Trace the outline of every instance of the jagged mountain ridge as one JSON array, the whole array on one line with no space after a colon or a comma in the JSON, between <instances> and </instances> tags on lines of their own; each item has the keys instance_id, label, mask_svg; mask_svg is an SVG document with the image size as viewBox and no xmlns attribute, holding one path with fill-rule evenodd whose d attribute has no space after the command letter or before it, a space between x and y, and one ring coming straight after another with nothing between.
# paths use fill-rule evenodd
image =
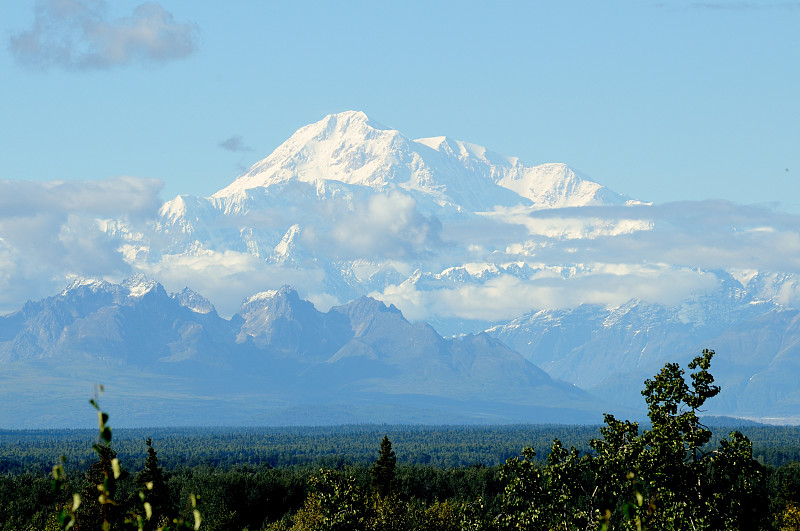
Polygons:
<instances>
[{"instance_id":1,"label":"jagged mountain ridge","mask_svg":"<svg viewBox=\"0 0 800 531\"><path fill-rule=\"evenodd\" d=\"M74 396L81 385L88 394L94 380L125 393L123 407L134 423L214 424L372 422L395 420L405 422L469 422L552 421L558 418L585 420L600 413L588 394L570 385L553 379L499 341L485 334L445 340L428 324L407 322L398 309L366 297L321 313L290 288L260 293L245 300L241 312L230 319L221 318L199 294L187 291L169 295L160 284L137 277L119 285L102 282L78 281L56 296L27 304L19 311L0 318L0 379L14 383L2 392L5 405L0 422L5 427L28 427L40 417L30 410L43 401L72 420L86 398L63 397L65 388ZM42 388L42 377L59 384ZM291 415L296 409L305 411L303 419ZM37 373L29 382L18 376ZM316 407L321 414L307 414Z\"/></svg>"},{"instance_id":2,"label":"jagged mountain ridge","mask_svg":"<svg viewBox=\"0 0 800 531\"><path fill-rule=\"evenodd\" d=\"M800 370L800 311L760 297L756 293L764 290L765 279L750 278L747 286L717 270L717 275L724 278L716 292L700 294L675 306L669 306L634 300L618 307L609 308L599 305L585 305L572 309L533 312L488 330L489 334L500 339L554 376L599 394L614 390L608 397L617 403L634 403L640 399L638 392L644 379L653 376L666 361L686 363L706 347L716 351L712 372L723 391L709 406L715 413L781 422L798 422L796 381Z\"/></svg>"},{"instance_id":3,"label":"jagged mountain ridge","mask_svg":"<svg viewBox=\"0 0 800 531\"><path fill-rule=\"evenodd\" d=\"M6 416L0 424L22 421L17 417L38 418L26 408L39 402L57 403L64 389L83 385L82 401L93 380L126 388L126 405L177 400L182 412L171 411L169 423L311 423L381 421L383 415L406 422L597 421L602 411L626 410L642 407L639 392L644 379L653 375L665 361L686 362L702 348L716 348L713 373L724 390L709 408L709 413L783 422L797 421L796 377L800 371L800 312L755 297L731 277L722 285L729 304L719 305L720 295L704 295L673 308L636 301L614 308L586 305L571 310L539 311L479 334L446 340L425 322L408 322L397 308L365 296L322 313L288 286L248 297L230 320L219 316L209 301L189 289L169 295L161 285L138 276L118 285L100 281L76 281L59 295L27 304L17 312L0 317L0 380L5 381ZM197 402L215 403L218 413L198 414ZM42 392L41 378L60 383ZM596 401L571 383L591 390L603 403ZM151 418L134 407L133 418ZM20 373L35 375L27 387ZM72 379L60 380L61 373L70 373ZM318 407L325 415L308 414ZM764 282L750 279L755 288Z\"/></svg>"},{"instance_id":4,"label":"jagged mountain ridge","mask_svg":"<svg viewBox=\"0 0 800 531\"><path fill-rule=\"evenodd\" d=\"M137 276L117 285L102 281L78 280L57 296L34 302L30 301L19 311L0 318L0 363L37 359L81 357L85 359L104 358L118 363L149 364L159 361L176 361L202 357L214 363L223 362L224 343L232 336L232 331L218 315L208 300L188 289L169 295L159 283Z\"/></svg>"}]
</instances>

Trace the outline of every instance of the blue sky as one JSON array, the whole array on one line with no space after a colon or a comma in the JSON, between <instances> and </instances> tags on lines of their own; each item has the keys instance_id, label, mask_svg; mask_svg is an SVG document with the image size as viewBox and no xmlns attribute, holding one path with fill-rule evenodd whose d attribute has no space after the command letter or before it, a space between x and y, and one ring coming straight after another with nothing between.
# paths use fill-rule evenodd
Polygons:
<instances>
[{"instance_id":1,"label":"blue sky","mask_svg":"<svg viewBox=\"0 0 800 531\"><path fill-rule=\"evenodd\" d=\"M0 95L0 180L94 180L124 176L163 180L162 200L181 193L207 196L229 183L246 167L267 155L298 128L334 112L356 109L412 138L443 135L480 144L528 163L564 162L620 193L657 203L720 198L800 213L800 2L272 2L210 2L163 0L140 7L141 2L88 0L18 0L0 6ZM158 25L162 33L147 33Z\"/></svg>"}]
</instances>

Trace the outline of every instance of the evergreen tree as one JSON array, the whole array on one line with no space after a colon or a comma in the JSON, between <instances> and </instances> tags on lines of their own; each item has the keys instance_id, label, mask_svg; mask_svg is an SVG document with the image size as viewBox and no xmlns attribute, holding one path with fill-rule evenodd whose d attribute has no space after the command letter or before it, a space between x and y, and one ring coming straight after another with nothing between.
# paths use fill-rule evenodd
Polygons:
<instances>
[{"instance_id":1,"label":"evergreen tree","mask_svg":"<svg viewBox=\"0 0 800 531\"><path fill-rule=\"evenodd\" d=\"M153 529L165 518L169 516L167 513L170 507L170 501L169 492L164 475L162 467L159 466L157 454L152 445L152 441L149 437L146 441L148 454L145 463L144 467L136 476L135 481L138 487L145 495L145 500L150 505L151 513L149 520Z\"/></svg>"},{"instance_id":2,"label":"evergreen tree","mask_svg":"<svg viewBox=\"0 0 800 531\"><path fill-rule=\"evenodd\" d=\"M379 458L375 462L370 472L373 488L382 496L387 496L393 492L396 480L395 476L396 456L391 443L385 434L380 446Z\"/></svg>"}]
</instances>

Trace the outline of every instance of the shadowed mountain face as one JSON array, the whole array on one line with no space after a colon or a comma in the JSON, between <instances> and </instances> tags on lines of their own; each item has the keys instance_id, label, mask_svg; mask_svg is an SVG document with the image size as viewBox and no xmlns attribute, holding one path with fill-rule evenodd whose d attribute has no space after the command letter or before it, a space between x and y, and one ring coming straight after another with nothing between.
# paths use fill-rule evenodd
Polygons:
<instances>
[{"instance_id":1,"label":"shadowed mountain face","mask_svg":"<svg viewBox=\"0 0 800 531\"><path fill-rule=\"evenodd\" d=\"M189 308L186 304L205 300L186 290L180 294L169 296L161 285L135 277L120 286L102 282L78 282L59 295L36 302L28 302L19 312L0 318L0 360L7 362L41 359L48 360L98 359L136 365L173 362L190 359L201 359L210 364L226 364L225 351L234 331L230 322L221 319L206 300L206 311Z\"/></svg>"},{"instance_id":2,"label":"shadowed mountain face","mask_svg":"<svg viewBox=\"0 0 800 531\"><path fill-rule=\"evenodd\" d=\"M756 297L727 281L714 293L701 295L673 307L634 301L616 308L588 305L566 310L550 310L531 313L488 331L554 377L562 379L599 394L618 404L639 404L642 382L657 372L667 360L685 364L705 348L716 350L711 372L723 391L707 406L709 412L777 422L800 423L797 383L800 372L800 312Z\"/></svg>"},{"instance_id":3,"label":"shadowed mountain face","mask_svg":"<svg viewBox=\"0 0 800 531\"><path fill-rule=\"evenodd\" d=\"M258 294L245 300L238 315L244 320L238 335L238 342L252 340L256 346L269 351L272 356L291 359L301 362L319 362L327 360L352 337L349 321L341 315L333 313L324 314L317 311L312 303L300 299L297 292L288 287L284 287L277 291Z\"/></svg>"},{"instance_id":4,"label":"shadowed mountain face","mask_svg":"<svg viewBox=\"0 0 800 531\"><path fill-rule=\"evenodd\" d=\"M587 305L571 310L535 312L486 332L445 339L426 322L409 322L397 308L365 296L322 313L290 287L249 296L231 319L221 318L208 300L189 290L169 295L160 284L136 276L121 284L80 280L56 296L26 304L21 310L0 318L0 396L6 405L0 413L0 427L82 426L92 422L84 406L95 382L105 384L111 405L123 414L122 424L318 424L373 422L471 423L476 422L599 422L605 410L634 417L644 407L639 392L644 379L656 373L666 360L685 363L704 347L717 349L712 371L722 390L707 412L792 422L800 403L796 383L800 368L800 318L797 311L765 303L737 289L693 301L676 308L635 302L616 308Z\"/></svg>"},{"instance_id":5,"label":"shadowed mountain face","mask_svg":"<svg viewBox=\"0 0 800 531\"><path fill-rule=\"evenodd\" d=\"M106 385L110 406L123 415L118 424L139 425L190 424L324 424L344 422L442 422L597 421L601 412L588 395L573 386L555 380L497 340L483 334L445 340L427 323L409 323L397 309L366 297L321 313L289 287L248 297L232 320L222 319L204 298L187 290L170 296L159 284L136 277L119 286L103 282L78 282L57 296L29 303L18 312L0 318L0 373L5 406L0 418L3 427L87 424L92 421L88 409L81 406L91 394L93 381Z\"/></svg>"}]
</instances>

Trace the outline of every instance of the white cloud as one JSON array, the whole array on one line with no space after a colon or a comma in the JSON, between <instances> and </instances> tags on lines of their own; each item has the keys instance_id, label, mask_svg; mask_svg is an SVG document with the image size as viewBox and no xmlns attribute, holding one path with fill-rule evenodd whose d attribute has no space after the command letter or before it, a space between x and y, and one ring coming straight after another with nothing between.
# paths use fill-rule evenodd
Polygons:
<instances>
[{"instance_id":1,"label":"white cloud","mask_svg":"<svg viewBox=\"0 0 800 531\"><path fill-rule=\"evenodd\" d=\"M617 210L605 213L596 209L591 210L594 215L586 215L575 209L558 209L559 213L554 215L550 212L546 215L529 207L519 206L515 207L499 207L484 216L500 220L509 224L525 226L530 236L537 236L560 239L570 239L593 238L601 236L614 236L642 231L653 230L652 222L646 219L632 219L624 217L618 217L621 213Z\"/></svg>"},{"instance_id":2,"label":"white cloud","mask_svg":"<svg viewBox=\"0 0 800 531\"><path fill-rule=\"evenodd\" d=\"M687 296L715 288L718 270L787 272L800 275L800 216L722 202L692 202L650 206L569 208L529 213L537 227L555 227L563 221L570 229L568 238L558 231L530 232L523 223L508 224L495 217L468 216L447 218L443 227L436 217L421 213L413 197L398 191L362 199L352 196L261 211L238 217L218 216L206 240L186 254L175 254L181 245L169 251L172 237L184 237L180 231L170 235L151 233L144 222L159 206L157 181L123 178L95 182L0 182L0 305L42 297L61 289L69 276L100 276L111 280L141 270L173 292L187 286L207 296L224 316L236 313L243 297L288 283L324 309L358 292L358 279L378 290L372 294L399 307L410 319L453 318L492 321L509 319L535 309L573 307L586 302L614 306L635 298L656 303L675 304ZM276 264L265 261L290 221L303 226L297 238L297 261ZM765 284L781 302L800 298L798 284ZM241 227L250 227L261 254L256 257L242 241ZM473 264L437 277L445 268ZM382 274L393 283L383 288ZM407 282L398 282L397 275L410 276ZM357 260L352 270L347 269L350 260ZM127 222L97 221L122 218ZM413 275L420 268L422 279Z\"/></svg>"},{"instance_id":3,"label":"white cloud","mask_svg":"<svg viewBox=\"0 0 800 531\"><path fill-rule=\"evenodd\" d=\"M36 5L33 27L29 30L12 36L9 42L10 50L20 64L39 68L60 67L70 70L105 69L140 62L151 64L162 63L183 58L194 52L197 46L197 29L191 24L181 24L176 22L171 14L158 4L150 2L138 5L129 17L111 18L107 15L108 3L104 0L40 0Z\"/></svg>"},{"instance_id":4,"label":"white cloud","mask_svg":"<svg viewBox=\"0 0 800 531\"><path fill-rule=\"evenodd\" d=\"M464 216L446 219L442 227L437 219L420 213L412 197L398 192L373 196L366 200L351 197L315 203L315 208L295 211L292 218L305 223L298 242L308 256L322 258L319 262L304 259L292 266L269 265L243 252L196 258L182 258L159 273L162 278L174 279L174 290L188 284L216 301L218 295L231 314L237 309L241 298L256 291L291 284L308 297L326 307L337 302L336 267L325 269L325 259L368 258L356 262L352 272L356 280L369 277L378 264L402 264L401 272L412 279L380 288L371 295L397 305L410 319L453 318L492 321L510 319L528 311L546 308L568 308L587 303L615 306L634 298L654 303L674 304L691 295L713 289L718 283L716 270L781 271L800 273L800 217L764 209L716 201L628 207L584 207L530 212L532 219L508 224L497 217ZM268 216L248 215L235 221L265 230L289 222L271 208ZM414 268L431 274L467 264L465 280L455 280L460 274L413 276ZM492 265L525 264L529 272L516 277ZM799 289L786 284L774 295L782 300L796 300ZM554 228L532 234L524 225ZM560 223L570 228L567 234L556 229ZM526 251L521 255L508 252L506 248Z\"/></svg>"},{"instance_id":5,"label":"white cloud","mask_svg":"<svg viewBox=\"0 0 800 531\"><path fill-rule=\"evenodd\" d=\"M800 216L772 211L766 208L738 205L722 201L672 203L650 206L557 209L530 214L544 226L551 226L554 219L564 220L566 226L574 228L567 238L554 231L546 235L530 235L508 246L508 260L514 260L514 253L523 253L526 259L549 264L634 263L665 263L692 268L719 269L752 269L800 273ZM649 230L613 231L604 234L596 232L594 220L603 220L608 227L650 227ZM579 227L587 229L582 234Z\"/></svg>"},{"instance_id":6,"label":"white cloud","mask_svg":"<svg viewBox=\"0 0 800 531\"><path fill-rule=\"evenodd\" d=\"M336 301L337 268L325 269L326 259L368 258L355 262L354 279L368 278L377 264L400 263L402 274L413 278L378 289L372 295L397 305L410 319L455 318L494 321L513 318L528 311L545 308L566 308L588 303L616 306L636 297L652 303L675 304L687 296L715 288L718 282L713 270L747 270L800 272L800 217L764 209L714 201L628 207L584 207L531 212L532 222L525 220L509 224L496 217L463 216L446 219L442 227L437 219L420 213L412 197L399 192L362 199L351 197L315 203L315 208L293 211L292 219L304 221L299 243L304 253L321 261L302 260L293 266L270 266L244 253L203 258L197 267L183 262L167 269L174 271L175 289L183 288L180 278L196 278L198 283L190 286L202 292L227 297L228 313L237 310L240 299L257 290L292 284L308 297L327 307ZM266 216L248 215L235 221L265 230L289 222L275 208ZM414 268L429 274L472 263L466 270L468 278L481 274L484 279L469 278L459 282L454 275L413 277ZM491 265L524 264L533 272L515 277ZM567 235L558 230L531 232L525 225L556 228L560 223L570 228ZM795 288L783 287L779 297L796 298ZM215 262L225 256L225 272ZM524 249L523 255L507 251ZM486 265L488 274L477 271Z\"/></svg>"},{"instance_id":7,"label":"white cloud","mask_svg":"<svg viewBox=\"0 0 800 531\"><path fill-rule=\"evenodd\" d=\"M318 219L305 227L301 240L306 248L322 252L334 258L345 258L378 257L386 259L404 259L432 254L441 244L440 236L441 223L434 217L421 214L412 196L397 191L392 191L387 194L377 194L364 201L354 200L333 200L325 206Z\"/></svg>"},{"instance_id":8,"label":"white cloud","mask_svg":"<svg viewBox=\"0 0 800 531\"><path fill-rule=\"evenodd\" d=\"M68 279L77 276L104 277L118 280L130 273L131 268L120 251L126 235L117 232L104 230L97 222L98 218L113 216L138 224L155 215L160 202L158 196L162 183L156 180L130 178L126 177L96 181L44 182L0 181L0 309L13 310L20 301L47 296L63 288Z\"/></svg>"},{"instance_id":9,"label":"white cloud","mask_svg":"<svg viewBox=\"0 0 800 531\"><path fill-rule=\"evenodd\" d=\"M308 268L301 270L293 267L276 264L269 264L245 252L201 250L189 255L163 255L158 262L136 264L139 270L162 283L168 291L177 292L187 286L211 300L221 315L229 317L238 311L244 298L258 292L277 289L283 285L288 284L295 288L301 296L313 298L321 303L330 305L335 302L328 296L323 295L324 273L318 269Z\"/></svg>"},{"instance_id":10,"label":"white cloud","mask_svg":"<svg viewBox=\"0 0 800 531\"><path fill-rule=\"evenodd\" d=\"M720 201L707 201L631 207L570 208L531 213L536 222L523 221L539 227L557 227L563 220L571 229L568 236L558 231L523 236L504 253L481 247L478 252L487 263L525 262L530 267L552 272L562 270L562 274L536 274L521 278L503 274L484 283L470 281L454 287L451 281L428 278L390 286L372 295L399 306L411 319L428 319L435 316L494 321L511 318L532 310L547 308L567 308L587 303L615 306L634 298L654 303L672 305L689 296L714 289L719 281L714 271L740 270L800 274L800 216ZM798 284L789 282L764 294L786 304L797 304L800 299ZM596 227L619 227L618 219L637 230L612 230L600 235ZM497 242L508 242L503 232L498 232ZM459 233L446 225L444 234Z\"/></svg>"},{"instance_id":11,"label":"white cloud","mask_svg":"<svg viewBox=\"0 0 800 531\"><path fill-rule=\"evenodd\" d=\"M607 306L617 306L633 298L669 305L677 303L693 294L713 289L718 283L715 275L689 269L675 269L668 266L637 266L633 264L621 265L617 264L567 278L542 276L531 279L522 279L507 275L501 275L482 284L469 284L422 291L412 282L388 286L383 291L372 294L376 298L395 304L411 320L423 320L437 317L479 320L493 322L511 319L530 311L546 308L555 309L571 308L584 304L597 304Z\"/></svg>"},{"instance_id":12,"label":"white cloud","mask_svg":"<svg viewBox=\"0 0 800 531\"><path fill-rule=\"evenodd\" d=\"M151 217L161 204L158 194L163 185L160 180L129 177L118 177L95 181L16 181L0 180L0 219L30 216L51 213L55 215L67 212L88 212L107 217L131 216L136 217Z\"/></svg>"}]
</instances>

